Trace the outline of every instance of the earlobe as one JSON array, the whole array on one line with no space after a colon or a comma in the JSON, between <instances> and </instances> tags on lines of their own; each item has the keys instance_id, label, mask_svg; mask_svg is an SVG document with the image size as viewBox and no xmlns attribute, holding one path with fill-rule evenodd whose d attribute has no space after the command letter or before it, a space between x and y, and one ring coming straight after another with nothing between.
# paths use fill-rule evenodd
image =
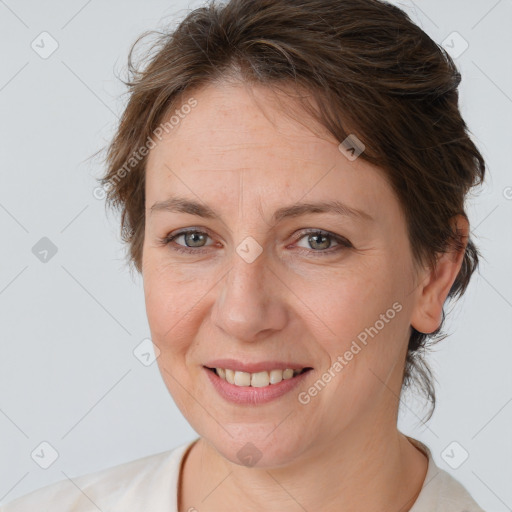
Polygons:
<instances>
[{"instance_id":1,"label":"earlobe","mask_svg":"<svg viewBox=\"0 0 512 512\"><path fill-rule=\"evenodd\" d=\"M454 218L454 227L460 235L463 245L460 249L453 248L447 252L438 254L437 262L434 268L426 269L421 283L418 288L416 302L411 319L411 325L418 331L424 333L431 333L437 330L442 322L443 306L450 290L461 268L469 235L469 223L464 216L460 215Z\"/></svg>"}]
</instances>

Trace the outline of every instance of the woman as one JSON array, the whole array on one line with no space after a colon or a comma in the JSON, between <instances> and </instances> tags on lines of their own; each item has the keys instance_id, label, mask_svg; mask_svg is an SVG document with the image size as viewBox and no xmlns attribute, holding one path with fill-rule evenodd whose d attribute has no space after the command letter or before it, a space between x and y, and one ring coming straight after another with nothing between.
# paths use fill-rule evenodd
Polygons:
<instances>
[{"instance_id":1,"label":"woman","mask_svg":"<svg viewBox=\"0 0 512 512\"><path fill-rule=\"evenodd\" d=\"M441 332L445 300L463 294L478 263L478 252L470 238L464 198L484 178L485 162L470 138L457 106L460 77L451 59L399 9L378 0L232 0L223 6L214 4L192 11L173 33L161 36L145 69L133 71L130 99L108 152L108 169L101 183L111 204L122 210L122 231L131 262L143 276L147 315L163 380L183 414L200 437L169 451L38 490L3 507L3 512L46 509L54 511L267 511L282 510L361 511L482 511L463 486L435 465L428 447L396 429L400 392L416 381L434 408L435 397L429 371L420 354L428 340Z\"/></svg>"}]
</instances>

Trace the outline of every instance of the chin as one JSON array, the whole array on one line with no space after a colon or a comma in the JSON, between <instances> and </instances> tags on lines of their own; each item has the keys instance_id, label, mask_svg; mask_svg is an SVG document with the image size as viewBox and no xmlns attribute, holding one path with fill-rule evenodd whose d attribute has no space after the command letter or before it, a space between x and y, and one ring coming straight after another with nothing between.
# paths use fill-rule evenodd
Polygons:
<instances>
[{"instance_id":1,"label":"chin","mask_svg":"<svg viewBox=\"0 0 512 512\"><path fill-rule=\"evenodd\" d=\"M214 437L203 436L207 441L220 455L234 464L241 466L268 469L286 465L298 456L304 449L304 444L298 436L288 431L283 424L280 434L275 433L280 427L270 435L275 426L266 425L243 425L239 423L235 425L226 425L226 430L232 434L231 436L224 430Z\"/></svg>"}]
</instances>

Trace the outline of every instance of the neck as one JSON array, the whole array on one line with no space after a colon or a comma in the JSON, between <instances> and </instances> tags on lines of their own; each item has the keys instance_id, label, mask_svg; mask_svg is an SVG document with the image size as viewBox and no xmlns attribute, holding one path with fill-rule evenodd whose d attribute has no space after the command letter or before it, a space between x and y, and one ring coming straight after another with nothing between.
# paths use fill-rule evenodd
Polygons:
<instances>
[{"instance_id":1,"label":"neck","mask_svg":"<svg viewBox=\"0 0 512 512\"><path fill-rule=\"evenodd\" d=\"M356 432L344 432L339 437L315 448L287 466L268 469L242 466L233 463L221 456L209 442L202 438L193 446L183 463L179 497L179 511L197 510L220 511L228 510L273 512L292 509L335 511L354 512L362 510L369 512L406 512L411 508L419 494L427 471L427 458L395 428L385 431L378 422L373 422L365 432L359 426Z\"/></svg>"}]
</instances>

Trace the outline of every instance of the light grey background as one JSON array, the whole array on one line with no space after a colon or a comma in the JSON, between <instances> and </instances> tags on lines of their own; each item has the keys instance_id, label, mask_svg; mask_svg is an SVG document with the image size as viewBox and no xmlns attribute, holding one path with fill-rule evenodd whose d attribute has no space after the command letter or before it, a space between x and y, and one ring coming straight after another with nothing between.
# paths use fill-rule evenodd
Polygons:
<instances>
[{"instance_id":1,"label":"light grey background","mask_svg":"<svg viewBox=\"0 0 512 512\"><path fill-rule=\"evenodd\" d=\"M162 381L156 365L144 366L132 352L149 335L140 277L131 275L124 265L116 218L105 215L104 202L92 196L102 170L98 161L86 159L110 139L124 104L123 87L113 73L123 72L129 47L141 32L180 18L200 2L130 1L56 1L0 0L0 110L1 170L0 209L1 234L0 293L1 343L0 380L0 503L4 503L39 487L174 447L196 436L175 406ZM467 293L446 324L453 335L440 344L430 360L437 376L438 406L431 422L421 425L422 407L411 398L405 399L400 418L401 430L429 445L438 464L459 479L487 511L512 510L512 381L511 362L512 274L510 267L512 248L512 175L509 168L512 107L512 75L510 67L512 0L451 1L431 0L424 2L398 2L435 41L454 47L450 51L460 53L466 40L470 47L455 59L462 73L461 109L489 168L487 183L469 205L472 232L485 258ZM45 236L57 247L57 253L43 264L31 250ZM30 46L34 40L39 52L51 50L52 39L39 35L46 30L58 44L58 49L45 60ZM48 442L59 454L48 470L40 467L52 453L42 442ZM460 462L466 450L470 457L456 469L449 466Z\"/></svg>"}]
</instances>

